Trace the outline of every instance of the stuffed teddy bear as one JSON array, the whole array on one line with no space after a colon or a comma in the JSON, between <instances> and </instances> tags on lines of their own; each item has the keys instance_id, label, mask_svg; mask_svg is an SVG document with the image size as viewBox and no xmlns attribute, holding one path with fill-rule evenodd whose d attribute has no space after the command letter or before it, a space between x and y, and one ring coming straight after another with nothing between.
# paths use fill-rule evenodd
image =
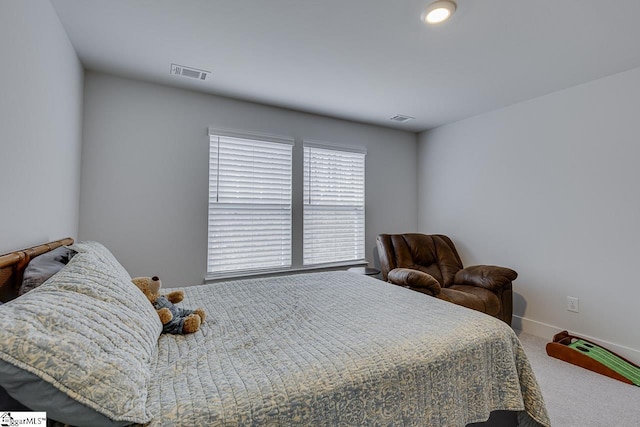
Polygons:
<instances>
[{"instance_id":1,"label":"stuffed teddy bear","mask_svg":"<svg viewBox=\"0 0 640 427\"><path fill-rule=\"evenodd\" d=\"M189 334L197 331L202 323L205 319L205 312L200 308L194 310L184 309L173 305L182 301L184 297L184 291L173 291L166 295L160 295L161 281L156 275L152 277L136 277L131 280L145 295L153 305L156 310L163 325L163 333L180 334Z\"/></svg>"}]
</instances>

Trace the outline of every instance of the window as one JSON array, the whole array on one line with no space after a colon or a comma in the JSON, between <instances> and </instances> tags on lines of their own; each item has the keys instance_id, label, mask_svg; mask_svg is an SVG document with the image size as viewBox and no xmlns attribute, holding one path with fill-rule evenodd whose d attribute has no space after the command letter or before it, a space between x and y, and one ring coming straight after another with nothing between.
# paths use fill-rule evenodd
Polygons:
<instances>
[{"instance_id":1,"label":"window","mask_svg":"<svg viewBox=\"0 0 640 427\"><path fill-rule=\"evenodd\" d=\"M304 212L303 259L304 265L318 264L345 261L363 260L365 251L364 247L365 223L365 153L305 144L304 151Z\"/></svg>"},{"instance_id":2,"label":"window","mask_svg":"<svg viewBox=\"0 0 640 427\"><path fill-rule=\"evenodd\" d=\"M221 131L210 129L208 249L208 274L276 268L286 268L291 266L291 174L293 140Z\"/></svg>"}]
</instances>

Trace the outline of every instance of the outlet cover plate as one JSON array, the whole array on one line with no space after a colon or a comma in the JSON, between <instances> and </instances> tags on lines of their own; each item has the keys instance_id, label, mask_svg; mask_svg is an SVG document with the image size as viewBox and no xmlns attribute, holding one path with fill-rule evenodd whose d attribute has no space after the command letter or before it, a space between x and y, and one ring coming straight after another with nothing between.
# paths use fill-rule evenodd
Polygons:
<instances>
[{"instance_id":1,"label":"outlet cover plate","mask_svg":"<svg viewBox=\"0 0 640 427\"><path fill-rule=\"evenodd\" d=\"M567 299L567 310L570 311L578 313L579 311L579 299L577 298L568 296Z\"/></svg>"}]
</instances>

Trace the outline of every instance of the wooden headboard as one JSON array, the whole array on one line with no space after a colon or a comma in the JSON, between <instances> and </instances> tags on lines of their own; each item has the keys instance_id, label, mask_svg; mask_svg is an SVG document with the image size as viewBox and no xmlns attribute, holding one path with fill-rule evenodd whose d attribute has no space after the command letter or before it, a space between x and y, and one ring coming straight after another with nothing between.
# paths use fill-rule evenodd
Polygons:
<instances>
[{"instance_id":1,"label":"wooden headboard","mask_svg":"<svg viewBox=\"0 0 640 427\"><path fill-rule=\"evenodd\" d=\"M9 253L0 256L0 301L5 302L18 297L18 291L22 282L23 273L29 261L37 256L50 251L61 246L73 244L74 240L70 237Z\"/></svg>"}]
</instances>

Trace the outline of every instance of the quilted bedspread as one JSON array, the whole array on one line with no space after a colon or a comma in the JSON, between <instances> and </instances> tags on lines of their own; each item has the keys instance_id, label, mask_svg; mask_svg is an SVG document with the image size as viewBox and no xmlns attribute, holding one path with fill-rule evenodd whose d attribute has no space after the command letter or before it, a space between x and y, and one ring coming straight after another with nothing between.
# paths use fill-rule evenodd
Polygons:
<instances>
[{"instance_id":1,"label":"quilted bedspread","mask_svg":"<svg viewBox=\"0 0 640 427\"><path fill-rule=\"evenodd\" d=\"M507 325L492 317L368 277L346 272L328 272L236 281L183 288L186 295L180 306L188 308L204 307L209 316L198 332L190 336L161 335L146 406L153 417L150 426L190 425L195 426L398 426L460 426L486 420L494 409L518 411L519 426L550 426L540 390L525 354L515 334Z\"/></svg>"}]
</instances>

